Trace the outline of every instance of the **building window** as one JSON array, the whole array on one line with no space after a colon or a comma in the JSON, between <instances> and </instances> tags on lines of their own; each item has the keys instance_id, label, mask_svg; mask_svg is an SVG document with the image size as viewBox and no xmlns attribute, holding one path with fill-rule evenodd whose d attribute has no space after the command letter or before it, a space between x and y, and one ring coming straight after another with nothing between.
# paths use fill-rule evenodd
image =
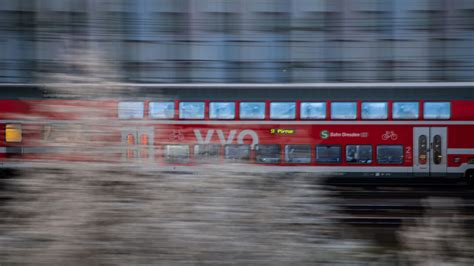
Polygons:
<instances>
[{"instance_id":1,"label":"building window","mask_svg":"<svg viewBox=\"0 0 474 266\"><path fill-rule=\"evenodd\" d=\"M326 103L322 102L302 102L301 104L300 117L302 119L325 119L326 117Z\"/></svg>"},{"instance_id":2,"label":"building window","mask_svg":"<svg viewBox=\"0 0 474 266\"><path fill-rule=\"evenodd\" d=\"M240 105L240 118L243 119L264 119L265 117L265 103L263 102L241 102Z\"/></svg>"},{"instance_id":3,"label":"building window","mask_svg":"<svg viewBox=\"0 0 474 266\"><path fill-rule=\"evenodd\" d=\"M170 163L185 163L189 162L189 146L187 145L164 145L164 155L165 161L166 161Z\"/></svg>"},{"instance_id":4,"label":"building window","mask_svg":"<svg viewBox=\"0 0 474 266\"><path fill-rule=\"evenodd\" d=\"M249 160L250 156L250 145L246 144L229 144L224 146L224 156L226 160L232 160L236 161L243 160Z\"/></svg>"},{"instance_id":5,"label":"building window","mask_svg":"<svg viewBox=\"0 0 474 266\"><path fill-rule=\"evenodd\" d=\"M210 105L210 109L209 111L210 119L234 119L235 117L235 103L233 102L211 102Z\"/></svg>"},{"instance_id":6,"label":"building window","mask_svg":"<svg viewBox=\"0 0 474 266\"><path fill-rule=\"evenodd\" d=\"M174 102L151 102L149 105L149 114L150 118L163 119L170 119L174 118L174 111L175 106Z\"/></svg>"},{"instance_id":7,"label":"building window","mask_svg":"<svg viewBox=\"0 0 474 266\"><path fill-rule=\"evenodd\" d=\"M142 102L119 102L118 105L118 115L119 119L140 119L144 117L144 103Z\"/></svg>"},{"instance_id":8,"label":"building window","mask_svg":"<svg viewBox=\"0 0 474 266\"><path fill-rule=\"evenodd\" d=\"M450 103L448 102L425 102L424 105L424 118L427 119L449 119L450 117Z\"/></svg>"},{"instance_id":9,"label":"building window","mask_svg":"<svg viewBox=\"0 0 474 266\"><path fill-rule=\"evenodd\" d=\"M377 148L377 163L382 164L402 164L403 162L403 146L401 145L378 145Z\"/></svg>"},{"instance_id":10,"label":"building window","mask_svg":"<svg viewBox=\"0 0 474 266\"><path fill-rule=\"evenodd\" d=\"M393 119L418 119L419 115L419 103L417 102L395 102L394 101L392 109L393 107L392 113Z\"/></svg>"},{"instance_id":11,"label":"building window","mask_svg":"<svg viewBox=\"0 0 474 266\"><path fill-rule=\"evenodd\" d=\"M293 102L274 102L270 103L270 118L273 119L295 119L296 115L296 104Z\"/></svg>"},{"instance_id":12,"label":"building window","mask_svg":"<svg viewBox=\"0 0 474 266\"><path fill-rule=\"evenodd\" d=\"M311 161L311 146L309 145L302 144L299 144L295 145L286 145L285 148L285 161L288 163L310 163Z\"/></svg>"},{"instance_id":13,"label":"building window","mask_svg":"<svg viewBox=\"0 0 474 266\"><path fill-rule=\"evenodd\" d=\"M361 113L362 119L387 119L388 117L388 104L385 102L363 102L362 105L362 109Z\"/></svg>"},{"instance_id":14,"label":"building window","mask_svg":"<svg viewBox=\"0 0 474 266\"><path fill-rule=\"evenodd\" d=\"M205 106L204 102L180 102L179 107L179 118L182 119L204 119L205 110Z\"/></svg>"},{"instance_id":15,"label":"building window","mask_svg":"<svg viewBox=\"0 0 474 266\"><path fill-rule=\"evenodd\" d=\"M209 160L215 160L219 158L220 157L220 153L221 145L217 144L202 144L198 145L194 145L194 159L196 160L200 160L204 161Z\"/></svg>"},{"instance_id":16,"label":"building window","mask_svg":"<svg viewBox=\"0 0 474 266\"><path fill-rule=\"evenodd\" d=\"M256 160L257 163L262 163L275 164L280 163L281 159L281 149L280 145L276 144L259 144L255 146Z\"/></svg>"},{"instance_id":17,"label":"building window","mask_svg":"<svg viewBox=\"0 0 474 266\"><path fill-rule=\"evenodd\" d=\"M357 117L357 103L355 102L335 102L331 103L331 118L334 119L356 119Z\"/></svg>"},{"instance_id":18,"label":"building window","mask_svg":"<svg viewBox=\"0 0 474 266\"><path fill-rule=\"evenodd\" d=\"M347 145L346 148L346 162L351 163L365 164L369 164L372 163L372 146L370 145Z\"/></svg>"},{"instance_id":19,"label":"building window","mask_svg":"<svg viewBox=\"0 0 474 266\"><path fill-rule=\"evenodd\" d=\"M319 163L340 163L342 159L342 149L340 145L317 145L316 148L316 161Z\"/></svg>"}]
</instances>

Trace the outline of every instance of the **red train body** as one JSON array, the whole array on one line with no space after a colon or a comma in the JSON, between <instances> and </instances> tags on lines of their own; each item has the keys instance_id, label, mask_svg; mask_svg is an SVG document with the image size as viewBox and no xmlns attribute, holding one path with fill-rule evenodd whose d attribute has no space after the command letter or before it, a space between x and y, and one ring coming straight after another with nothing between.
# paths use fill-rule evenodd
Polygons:
<instances>
[{"instance_id":1,"label":"red train body","mask_svg":"<svg viewBox=\"0 0 474 266\"><path fill-rule=\"evenodd\" d=\"M3 167L21 166L29 162L49 160L64 161L129 161L142 162L162 170L190 169L202 163L214 163L237 162L246 164L245 171L273 172L307 172L332 175L383 176L473 176L474 169L474 100L426 101L422 100L402 101L387 100L381 101L359 100L349 101L271 100L243 101L203 100L179 101L157 101L146 99L128 101L106 100L0 100L0 135L0 157ZM210 104L223 101L232 108L234 117L212 118ZM242 109L246 102L263 103L263 117L244 119ZM417 118L394 118L396 108L406 101L416 106ZM272 103L284 103L289 106L289 118L278 119L273 117ZM195 118L184 118L185 103L197 103L203 116ZM353 111L342 109L342 118L337 116L335 103L354 103L355 117L346 118L343 116ZM168 112L168 117L157 118L150 107L152 103L165 103L172 107L172 111L158 108L158 112ZM424 108L438 102L437 108L448 108L447 116L443 116L443 109L440 117L431 117ZM367 110L365 103L379 103L374 107L381 109L382 117L364 117ZM312 102L324 107L317 118L303 114L303 107L313 107ZM96 145L97 153L81 147L81 141ZM88 116L97 113L97 118Z\"/></svg>"}]
</instances>

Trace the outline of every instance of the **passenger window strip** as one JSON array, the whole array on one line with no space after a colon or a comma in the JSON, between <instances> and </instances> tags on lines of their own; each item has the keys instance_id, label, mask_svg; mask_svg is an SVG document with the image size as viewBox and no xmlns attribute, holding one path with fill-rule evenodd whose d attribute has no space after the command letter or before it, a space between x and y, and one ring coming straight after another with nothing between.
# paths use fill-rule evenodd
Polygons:
<instances>
[{"instance_id":1,"label":"passenger window strip","mask_svg":"<svg viewBox=\"0 0 474 266\"><path fill-rule=\"evenodd\" d=\"M281 146L278 144L257 144L255 147L255 160L257 163L278 164L281 162L281 154L282 156Z\"/></svg>"},{"instance_id":2,"label":"passenger window strip","mask_svg":"<svg viewBox=\"0 0 474 266\"><path fill-rule=\"evenodd\" d=\"M346 145L346 161L347 163L360 164L371 164L372 162L372 145L368 145L364 144L362 145Z\"/></svg>"},{"instance_id":3,"label":"passenger window strip","mask_svg":"<svg viewBox=\"0 0 474 266\"><path fill-rule=\"evenodd\" d=\"M311 145L307 144L288 144L290 145L285 145L285 162L288 163L307 164L311 163Z\"/></svg>"},{"instance_id":4,"label":"passenger window strip","mask_svg":"<svg viewBox=\"0 0 474 266\"><path fill-rule=\"evenodd\" d=\"M403 164L404 160L403 147L403 145L377 145L377 163L380 164Z\"/></svg>"}]
</instances>

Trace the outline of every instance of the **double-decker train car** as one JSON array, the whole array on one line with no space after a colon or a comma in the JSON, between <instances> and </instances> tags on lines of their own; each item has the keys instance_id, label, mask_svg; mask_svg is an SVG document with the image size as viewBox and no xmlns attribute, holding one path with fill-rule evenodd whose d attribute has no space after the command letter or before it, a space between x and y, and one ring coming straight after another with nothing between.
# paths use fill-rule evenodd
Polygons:
<instances>
[{"instance_id":1,"label":"double-decker train car","mask_svg":"<svg viewBox=\"0 0 474 266\"><path fill-rule=\"evenodd\" d=\"M244 163L243 171L274 172L307 172L327 175L379 177L400 176L445 176L474 178L474 83L381 83L361 84L346 84L117 84L132 88L134 97L119 95L104 100L90 99L43 99L46 86L28 86L29 92L20 97L11 95L0 101L0 156L3 167L21 167L32 161L43 160L70 161L128 161L143 162L159 170L189 170L203 163L219 164L233 162ZM81 141L97 143L97 152L87 149L81 150ZM17 84L18 93L23 88ZM85 115L80 115L83 110L88 110ZM96 113L98 120L91 119ZM102 154L105 150L114 152ZM80 144L71 147L71 143Z\"/></svg>"}]
</instances>

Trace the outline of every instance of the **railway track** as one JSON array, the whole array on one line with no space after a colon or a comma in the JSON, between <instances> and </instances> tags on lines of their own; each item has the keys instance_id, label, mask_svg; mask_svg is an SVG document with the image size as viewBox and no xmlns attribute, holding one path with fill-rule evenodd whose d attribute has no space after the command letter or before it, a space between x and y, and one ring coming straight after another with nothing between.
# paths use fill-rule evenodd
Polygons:
<instances>
[{"instance_id":1,"label":"railway track","mask_svg":"<svg viewBox=\"0 0 474 266\"><path fill-rule=\"evenodd\" d=\"M422 218L429 209L438 208L442 211L436 214L436 221L450 223L454 214L468 226L474 228L474 189L457 180L442 180L438 179L416 180L403 180L396 179L379 181L368 179L356 182L349 180L334 179L328 180L325 184L330 201L340 215L332 218L336 221L351 225L378 226L397 226L414 224ZM436 202L430 204L430 200Z\"/></svg>"}]
</instances>

